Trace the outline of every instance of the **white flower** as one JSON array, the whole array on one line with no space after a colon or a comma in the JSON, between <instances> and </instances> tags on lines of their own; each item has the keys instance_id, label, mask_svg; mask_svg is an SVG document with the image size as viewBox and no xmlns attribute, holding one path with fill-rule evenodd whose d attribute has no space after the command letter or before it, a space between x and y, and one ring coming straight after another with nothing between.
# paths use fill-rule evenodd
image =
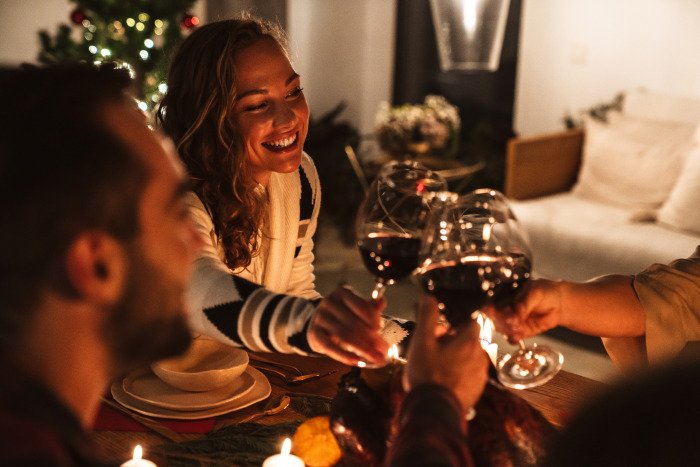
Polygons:
<instances>
[{"instance_id":1,"label":"white flower","mask_svg":"<svg viewBox=\"0 0 700 467\"><path fill-rule=\"evenodd\" d=\"M456 138L460 127L460 121L458 109L449 103L444 97L436 95L427 95L422 104L407 104L391 107L388 102L381 102L375 117L375 132L381 146L386 150L402 151L410 144L422 142L428 144L432 150L444 150L448 145L451 138Z\"/></svg>"}]
</instances>

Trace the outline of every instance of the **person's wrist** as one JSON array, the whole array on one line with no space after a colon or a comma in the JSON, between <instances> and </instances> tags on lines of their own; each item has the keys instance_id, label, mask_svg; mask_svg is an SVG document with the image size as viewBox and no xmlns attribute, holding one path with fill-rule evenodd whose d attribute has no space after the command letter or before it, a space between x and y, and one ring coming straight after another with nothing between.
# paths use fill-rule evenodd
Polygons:
<instances>
[{"instance_id":1,"label":"person's wrist","mask_svg":"<svg viewBox=\"0 0 700 467\"><path fill-rule=\"evenodd\" d=\"M566 303L570 303L574 294L577 293L573 289L574 285L572 283L561 280L553 283L555 295L554 308L553 312L556 317L556 325L569 327L573 324L572 321L573 318L565 305Z\"/></svg>"},{"instance_id":2,"label":"person's wrist","mask_svg":"<svg viewBox=\"0 0 700 467\"><path fill-rule=\"evenodd\" d=\"M467 399L463 399L453 390L449 384L444 384L433 381L426 381L414 386L414 389L418 388L425 392L429 391L437 395L441 394L444 399L452 406L458 419L462 433L466 434L468 422L474 419L477 414L475 407L477 400L473 401L471 397Z\"/></svg>"}]
</instances>

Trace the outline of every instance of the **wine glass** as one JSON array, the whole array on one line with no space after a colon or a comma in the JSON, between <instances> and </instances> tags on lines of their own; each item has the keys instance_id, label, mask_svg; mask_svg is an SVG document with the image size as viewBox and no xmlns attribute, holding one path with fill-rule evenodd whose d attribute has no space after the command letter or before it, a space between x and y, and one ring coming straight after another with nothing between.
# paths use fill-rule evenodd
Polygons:
<instances>
[{"instance_id":1,"label":"wine glass","mask_svg":"<svg viewBox=\"0 0 700 467\"><path fill-rule=\"evenodd\" d=\"M517 298L519 292L530 276L532 257L524 232L511 210L505 196L496 190L482 189L463 196L449 193L438 195L436 201L436 215L430 220L421 252L421 265L417 271L424 291L436 297L441 311L449 325L453 326L480 314L479 309L489 303L497 309L512 305ZM498 376L501 383L509 387L520 389L537 386L545 383L559 371L563 362L563 355L553 349L535 344L527 346L521 341L516 354L507 354L498 361ZM481 320L488 319L482 314Z\"/></svg>"},{"instance_id":2,"label":"wine glass","mask_svg":"<svg viewBox=\"0 0 700 467\"><path fill-rule=\"evenodd\" d=\"M356 235L357 243L364 265L375 278L375 285L370 297L377 300L383 296L386 285L390 285L410 275L417 266L422 234L430 209L429 200L426 194L446 190L447 183L439 174L426 168L416 161L393 161L382 166L378 176L370 187L358 210L356 221Z\"/></svg>"},{"instance_id":3,"label":"wine glass","mask_svg":"<svg viewBox=\"0 0 700 467\"><path fill-rule=\"evenodd\" d=\"M375 300L381 299L387 286L410 275L418 265L418 255L420 250L422 235L430 208L428 193L438 192L446 189L447 183L439 174L426 168L416 161L392 161L382 167L377 177L370 187L358 210L356 221L356 236L358 248L366 269L375 277L375 283L370 296ZM369 367L368 363L362 362L358 366Z\"/></svg>"}]
</instances>

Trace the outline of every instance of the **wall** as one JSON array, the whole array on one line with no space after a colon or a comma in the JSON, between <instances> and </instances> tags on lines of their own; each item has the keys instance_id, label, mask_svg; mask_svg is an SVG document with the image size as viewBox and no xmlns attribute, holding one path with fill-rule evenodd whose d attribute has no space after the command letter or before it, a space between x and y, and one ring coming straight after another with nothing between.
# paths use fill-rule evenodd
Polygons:
<instances>
[{"instance_id":1,"label":"wall","mask_svg":"<svg viewBox=\"0 0 700 467\"><path fill-rule=\"evenodd\" d=\"M0 63L7 64L15 64L23 62L35 62L39 47L38 30L47 29L51 34L55 33L58 24L62 22L69 23L68 16L74 5L67 0L52 0L32 1L30 6L28 0L3 0L0 12L2 27L0 34Z\"/></svg>"},{"instance_id":2,"label":"wall","mask_svg":"<svg viewBox=\"0 0 700 467\"><path fill-rule=\"evenodd\" d=\"M288 0L287 11L287 24L295 66L301 77L313 116L319 117L342 101L347 102L347 107L341 117L358 127L362 133L371 132L377 107L380 101L391 99L391 87L394 59L394 40L396 0Z\"/></svg>"},{"instance_id":3,"label":"wall","mask_svg":"<svg viewBox=\"0 0 700 467\"><path fill-rule=\"evenodd\" d=\"M700 54L696 51L700 40L700 2L691 0L524 0L522 16L514 124L515 131L523 135L555 131L563 129L562 118L568 112L576 113L601 102L608 101L618 92L639 87L672 94L700 96Z\"/></svg>"}]
</instances>

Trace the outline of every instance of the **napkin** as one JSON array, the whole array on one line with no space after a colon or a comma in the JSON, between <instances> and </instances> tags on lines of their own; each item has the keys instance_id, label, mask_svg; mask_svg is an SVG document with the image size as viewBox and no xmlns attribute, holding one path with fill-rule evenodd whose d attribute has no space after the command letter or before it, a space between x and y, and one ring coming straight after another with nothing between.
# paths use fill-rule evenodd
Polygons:
<instances>
[{"instance_id":1,"label":"napkin","mask_svg":"<svg viewBox=\"0 0 700 467\"><path fill-rule=\"evenodd\" d=\"M148 432L150 430L131 418L103 404L102 403L92 429L100 431L115 431ZM208 433L213 430L215 423L215 417L197 420L174 420L155 418L161 424L179 433Z\"/></svg>"}]
</instances>

